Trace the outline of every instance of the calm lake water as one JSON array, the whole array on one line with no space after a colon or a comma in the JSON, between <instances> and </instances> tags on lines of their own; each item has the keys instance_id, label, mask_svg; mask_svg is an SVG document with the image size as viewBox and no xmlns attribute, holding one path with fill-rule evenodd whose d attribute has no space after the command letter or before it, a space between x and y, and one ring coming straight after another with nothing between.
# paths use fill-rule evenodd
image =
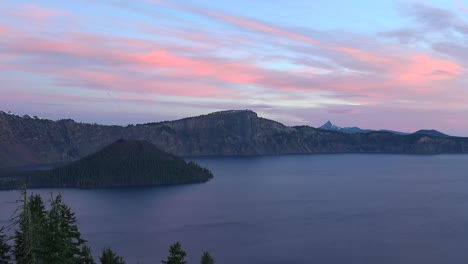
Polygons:
<instances>
[{"instance_id":1,"label":"calm lake water","mask_svg":"<svg viewBox=\"0 0 468 264\"><path fill-rule=\"evenodd\" d=\"M126 258L128 264L139 263L143 264L158 263L167 255L168 245L179 240L188 254L190 263L198 263L202 250L208 250L219 264L269 263L328 263L333 264L354 263L358 264L393 263L397 264L468 263L468 155L440 155L436 156L336 154L332 155L302 155L232 158L198 158L193 160L211 169L216 177L208 183L172 187L101 190L33 190L43 194L62 192L65 200L77 214L80 229L96 255L108 245ZM6 221L15 206L9 203L19 196L17 192L0 192L0 225Z\"/></svg>"}]
</instances>

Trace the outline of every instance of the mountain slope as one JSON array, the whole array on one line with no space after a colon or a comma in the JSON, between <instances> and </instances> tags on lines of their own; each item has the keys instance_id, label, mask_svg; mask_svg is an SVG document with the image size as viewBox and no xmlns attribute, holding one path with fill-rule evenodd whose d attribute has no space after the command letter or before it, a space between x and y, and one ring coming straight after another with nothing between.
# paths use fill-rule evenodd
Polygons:
<instances>
[{"instance_id":1,"label":"mountain slope","mask_svg":"<svg viewBox=\"0 0 468 264\"><path fill-rule=\"evenodd\" d=\"M350 134L313 128L308 126L289 127L274 121L258 117L256 113L248 110L243 111L225 111L173 121L135 125L124 127L77 123L72 120L55 121L16 116L0 112L0 167L29 165L73 161L90 154L121 138L126 139L146 140L162 150L181 156L246 155L260 155L306 153L408 153L417 154L468 153L468 138L450 137L436 137L429 135L400 135L383 131Z\"/></svg>"},{"instance_id":2,"label":"mountain slope","mask_svg":"<svg viewBox=\"0 0 468 264\"><path fill-rule=\"evenodd\" d=\"M147 186L204 182L212 178L212 174L207 170L191 162L186 162L182 159L162 151L146 141L132 140L118 140L105 148L80 160L64 166L48 170L32 171L20 171L4 172L0 180L0 188L19 188L24 183L30 188L51 188L60 187L90 188L140 186Z\"/></svg>"}]
</instances>

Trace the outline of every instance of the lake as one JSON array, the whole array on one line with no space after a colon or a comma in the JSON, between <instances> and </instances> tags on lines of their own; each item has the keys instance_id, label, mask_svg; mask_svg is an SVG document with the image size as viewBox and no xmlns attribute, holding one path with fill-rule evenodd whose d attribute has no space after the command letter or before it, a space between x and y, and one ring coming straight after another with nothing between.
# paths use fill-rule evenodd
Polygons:
<instances>
[{"instance_id":1,"label":"lake","mask_svg":"<svg viewBox=\"0 0 468 264\"><path fill-rule=\"evenodd\" d=\"M42 194L62 192L65 200L77 214L80 230L97 256L104 247L109 246L126 258L128 264L139 263L143 264L158 263L167 256L168 246L178 240L189 255L189 263L198 263L203 250L208 250L220 264L267 263L375 264L392 263L405 264L468 263L468 155L438 155L434 156L400 155L335 154L330 155L296 155L253 157L200 158L192 159L213 171L215 178L209 183L167 187L96 190L62 189L33 191ZM12 202L20 196L16 191L0 191L0 225L6 223L15 206Z\"/></svg>"}]
</instances>

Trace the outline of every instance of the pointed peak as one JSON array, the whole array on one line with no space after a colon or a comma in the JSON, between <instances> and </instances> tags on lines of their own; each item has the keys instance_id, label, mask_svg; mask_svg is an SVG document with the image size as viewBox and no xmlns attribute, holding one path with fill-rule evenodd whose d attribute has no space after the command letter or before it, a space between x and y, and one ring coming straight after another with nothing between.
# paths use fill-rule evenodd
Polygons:
<instances>
[{"instance_id":1,"label":"pointed peak","mask_svg":"<svg viewBox=\"0 0 468 264\"><path fill-rule=\"evenodd\" d=\"M334 131L337 127L330 121L327 121L327 122L319 128L327 130L333 129Z\"/></svg>"}]
</instances>

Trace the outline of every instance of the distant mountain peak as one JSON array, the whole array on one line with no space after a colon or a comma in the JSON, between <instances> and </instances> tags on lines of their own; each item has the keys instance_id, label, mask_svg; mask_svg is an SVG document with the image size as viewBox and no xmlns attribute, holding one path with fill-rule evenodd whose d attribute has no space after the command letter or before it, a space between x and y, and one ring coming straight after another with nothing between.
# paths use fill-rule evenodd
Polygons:
<instances>
[{"instance_id":1,"label":"distant mountain peak","mask_svg":"<svg viewBox=\"0 0 468 264\"><path fill-rule=\"evenodd\" d=\"M319 128L319 129L331 131L335 131L345 133L352 134L359 133L378 132L384 132L401 135L406 135L407 133L389 130L380 130L362 129L358 127L340 127L334 124L330 121L328 121L323 125Z\"/></svg>"},{"instance_id":2,"label":"distant mountain peak","mask_svg":"<svg viewBox=\"0 0 468 264\"><path fill-rule=\"evenodd\" d=\"M363 133L370 132L370 130L367 130L361 129L357 127L340 127L334 124L330 121L327 121L325 124L320 127L319 128L319 129L333 131L337 131L345 133Z\"/></svg>"},{"instance_id":3,"label":"distant mountain peak","mask_svg":"<svg viewBox=\"0 0 468 264\"><path fill-rule=\"evenodd\" d=\"M328 120L327 122L320 127L320 129L327 130L332 130L337 131L341 129L341 128L335 125L330 121Z\"/></svg>"},{"instance_id":4,"label":"distant mountain peak","mask_svg":"<svg viewBox=\"0 0 468 264\"><path fill-rule=\"evenodd\" d=\"M328 120L323 126L324 127L329 127L333 126L333 123L332 122Z\"/></svg>"}]
</instances>

